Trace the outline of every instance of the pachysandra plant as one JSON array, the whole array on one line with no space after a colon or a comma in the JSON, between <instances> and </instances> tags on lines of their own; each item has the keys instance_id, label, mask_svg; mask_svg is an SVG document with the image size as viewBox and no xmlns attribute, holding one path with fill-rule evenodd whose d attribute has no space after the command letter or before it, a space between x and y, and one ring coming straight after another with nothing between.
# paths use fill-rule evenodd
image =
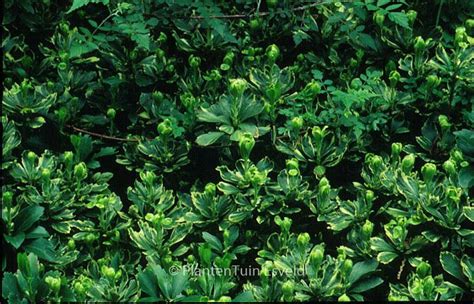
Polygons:
<instances>
[{"instance_id":1,"label":"pachysandra plant","mask_svg":"<svg viewBox=\"0 0 474 304\"><path fill-rule=\"evenodd\" d=\"M106 0L32 1L5 1L2 25L3 76L2 125L2 303L70 302L160 302L471 301L474 297L473 267L474 223L474 18L472 1L401 1L387 0L309 1L245 0L233 1L185 0L176 1Z\"/></svg>"}]
</instances>

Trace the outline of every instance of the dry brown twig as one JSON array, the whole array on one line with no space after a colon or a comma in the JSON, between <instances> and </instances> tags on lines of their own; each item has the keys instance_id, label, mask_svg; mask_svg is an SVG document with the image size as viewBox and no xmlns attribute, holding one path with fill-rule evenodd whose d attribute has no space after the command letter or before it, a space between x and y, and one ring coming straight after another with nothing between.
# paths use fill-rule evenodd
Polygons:
<instances>
[{"instance_id":1,"label":"dry brown twig","mask_svg":"<svg viewBox=\"0 0 474 304\"><path fill-rule=\"evenodd\" d=\"M190 16L190 19L205 19L209 18L214 19L234 19L247 18L255 16L263 17L264 16L270 15L270 12L260 12L253 14L254 13L244 14L225 15L221 15L201 16ZM306 5L294 8L288 11L294 12L307 10L307 9L318 6L319 5L326 4L329 2L315 2L317 3L313 3Z\"/></svg>"}]
</instances>

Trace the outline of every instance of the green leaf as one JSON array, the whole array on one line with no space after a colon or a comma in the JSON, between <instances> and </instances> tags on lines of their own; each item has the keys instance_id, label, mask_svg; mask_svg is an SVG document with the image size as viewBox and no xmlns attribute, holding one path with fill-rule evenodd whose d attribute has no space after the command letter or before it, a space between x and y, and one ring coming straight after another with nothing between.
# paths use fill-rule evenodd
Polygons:
<instances>
[{"instance_id":1,"label":"green leaf","mask_svg":"<svg viewBox=\"0 0 474 304\"><path fill-rule=\"evenodd\" d=\"M159 297L157 288L158 284L155 274L152 270L147 268L142 272L138 274L138 280L142 291L151 296L157 298Z\"/></svg>"},{"instance_id":2,"label":"green leaf","mask_svg":"<svg viewBox=\"0 0 474 304\"><path fill-rule=\"evenodd\" d=\"M219 182L217 186L218 189L226 195L231 195L239 193L240 191L238 188L228 183L224 182Z\"/></svg>"},{"instance_id":3,"label":"green leaf","mask_svg":"<svg viewBox=\"0 0 474 304\"><path fill-rule=\"evenodd\" d=\"M2 298L12 300L14 299L19 301L20 295L18 288L17 280L14 274L7 272L3 274L2 285Z\"/></svg>"},{"instance_id":4,"label":"green leaf","mask_svg":"<svg viewBox=\"0 0 474 304\"><path fill-rule=\"evenodd\" d=\"M210 145L214 143L225 134L221 132L208 132L210 133L203 134L197 137L196 142L197 144L202 146L206 146Z\"/></svg>"},{"instance_id":5,"label":"green leaf","mask_svg":"<svg viewBox=\"0 0 474 304\"><path fill-rule=\"evenodd\" d=\"M40 206L35 205L31 205L21 210L18 215L15 219L14 224L15 222L15 230L20 232L24 232L27 230L35 223L40 219L44 212L44 208Z\"/></svg>"},{"instance_id":6,"label":"green leaf","mask_svg":"<svg viewBox=\"0 0 474 304\"><path fill-rule=\"evenodd\" d=\"M381 7L389 3L390 3L391 0L378 0L377 2L377 6L380 7Z\"/></svg>"},{"instance_id":7,"label":"green leaf","mask_svg":"<svg viewBox=\"0 0 474 304\"><path fill-rule=\"evenodd\" d=\"M462 270L464 274L468 279L469 282L474 282L474 260L472 257L465 255L461 258L461 264Z\"/></svg>"},{"instance_id":8,"label":"green leaf","mask_svg":"<svg viewBox=\"0 0 474 304\"><path fill-rule=\"evenodd\" d=\"M211 234L207 232L203 232L202 235L202 236L204 239L211 247L212 248L219 252L222 252L224 248L221 242L218 238Z\"/></svg>"},{"instance_id":9,"label":"green leaf","mask_svg":"<svg viewBox=\"0 0 474 304\"><path fill-rule=\"evenodd\" d=\"M158 281L158 285L162 293L165 297L167 299L171 299L171 290L172 292L171 280L170 275L169 275L158 265L153 265L153 270Z\"/></svg>"},{"instance_id":10,"label":"green leaf","mask_svg":"<svg viewBox=\"0 0 474 304\"><path fill-rule=\"evenodd\" d=\"M388 14L389 19L395 23L407 29L410 29L409 22L408 24L408 19L405 13L399 12L392 12Z\"/></svg>"},{"instance_id":11,"label":"green leaf","mask_svg":"<svg viewBox=\"0 0 474 304\"><path fill-rule=\"evenodd\" d=\"M228 220L234 223L239 223L248 218L252 215L251 214L249 211L236 211L229 214Z\"/></svg>"},{"instance_id":12,"label":"green leaf","mask_svg":"<svg viewBox=\"0 0 474 304\"><path fill-rule=\"evenodd\" d=\"M252 292L248 291L244 291L237 295L232 301L233 302L255 302L255 300L253 296Z\"/></svg>"},{"instance_id":13,"label":"green leaf","mask_svg":"<svg viewBox=\"0 0 474 304\"><path fill-rule=\"evenodd\" d=\"M101 3L105 5L107 5L109 4L109 0L74 0L72 5L70 9L66 12L68 14L87 5L91 3Z\"/></svg>"},{"instance_id":14,"label":"green leaf","mask_svg":"<svg viewBox=\"0 0 474 304\"><path fill-rule=\"evenodd\" d=\"M54 262L57 260L58 256L55 250L54 251L54 247L50 241L43 238L39 238L37 239L36 239L30 243L24 246L26 252L30 252L35 254L40 258L50 262Z\"/></svg>"},{"instance_id":15,"label":"green leaf","mask_svg":"<svg viewBox=\"0 0 474 304\"><path fill-rule=\"evenodd\" d=\"M379 277L371 277L364 280L362 280L351 287L350 292L353 293L361 293L374 288L378 286L383 283L383 279Z\"/></svg>"},{"instance_id":16,"label":"green leaf","mask_svg":"<svg viewBox=\"0 0 474 304\"><path fill-rule=\"evenodd\" d=\"M382 263L385 264L387 264L394 260L398 255L397 253L393 252L389 252L385 251L387 252L382 252L377 255L377 260Z\"/></svg>"},{"instance_id":17,"label":"green leaf","mask_svg":"<svg viewBox=\"0 0 474 304\"><path fill-rule=\"evenodd\" d=\"M24 232L20 232L13 236L5 235L4 236L5 240L9 243L16 249L18 249L24 241L25 239L25 234Z\"/></svg>"},{"instance_id":18,"label":"green leaf","mask_svg":"<svg viewBox=\"0 0 474 304\"><path fill-rule=\"evenodd\" d=\"M383 239L378 237L375 237L371 238L371 248L376 251L395 251L395 250L392 245L391 245Z\"/></svg>"},{"instance_id":19,"label":"green leaf","mask_svg":"<svg viewBox=\"0 0 474 304\"><path fill-rule=\"evenodd\" d=\"M370 273L376 270L378 266L378 262L374 259L370 259L372 260L368 260L356 263L353 267L349 277L349 282L354 283L359 280L359 279L365 275Z\"/></svg>"},{"instance_id":20,"label":"green leaf","mask_svg":"<svg viewBox=\"0 0 474 304\"><path fill-rule=\"evenodd\" d=\"M461 169L459 173L459 185L464 188L469 189L470 189L474 187L474 166L470 165L472 166L466 167Z\"/></svg>"},{"instance_id":21,"label":"green leaf","mask_svg":"<svg viewBox=\"0 0 474 304\"><path fill-rule=\"evenodd\" d=\"M172 299L176 299L182 292L184 290L189 287L188 286L189 282L188 283L188 278L184 270L183 268L182 270L177 273L171 275L172 279Z\"/></svg>"},{"instance_id":22,"label":"green leaf","mask_svg":"<svg viewBox=\"0 0 474 304\"><path fill-rule=\"evenodd\" d=\"M453 276L462 281L464 281L464 277L462 269L460 265L460 260L455 255L450 252L442 252L440 255L440 261L442 266L444 270Z\"/></svg>"},{"instance_id":23,"label":"green leaf","mask_svg":"<svg viewBox=\"0 0 474 304\"><path fill-rule=\"evenodd\" d=\"M474 207L468 206L464 206L463 209L463 214L470 220L468 221L474 222Z\"/></svg>"}]
</instances>

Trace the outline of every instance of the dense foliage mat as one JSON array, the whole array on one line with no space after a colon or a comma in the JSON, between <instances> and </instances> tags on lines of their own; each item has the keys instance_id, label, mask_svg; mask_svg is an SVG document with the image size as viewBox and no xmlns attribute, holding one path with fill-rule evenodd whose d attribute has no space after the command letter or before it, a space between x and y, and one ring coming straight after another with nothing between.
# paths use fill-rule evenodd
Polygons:
<instances>
[{"instance_id":1,"label":"dense foliage mat","mask_svg":"<svg viewBox=\"0 0 474 304\"><path fill-rule=\"evenodd\" d=\"M474 285L474 205L474 0L373 0L335 1L244 0L228 1L194 0L41 0L5 1L3 24L2 177L2 300L11 303L50 301L227 301L472 300Z\"/></svg>"}]
</instances>

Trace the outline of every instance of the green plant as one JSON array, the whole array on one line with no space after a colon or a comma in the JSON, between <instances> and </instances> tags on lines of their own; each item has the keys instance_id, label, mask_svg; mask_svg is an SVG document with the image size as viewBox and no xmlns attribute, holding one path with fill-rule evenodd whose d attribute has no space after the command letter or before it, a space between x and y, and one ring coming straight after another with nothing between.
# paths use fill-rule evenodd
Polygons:
<instances>
[{"instance_id":1,"label":"green plant","mask_svg":"<svg viewBox=\"0 0 474 304\"><path fill-rule=\"evenodd\" d=\"M473 57L474 52L474 2L453 0L419 1L367 0L337 1L87 0L56 1L6 0L2 25L3 74L2 129L2 302L188 302L417 301L470 301L474 295L472 274L474 157Z\"/></svg>"}]
</instances>

